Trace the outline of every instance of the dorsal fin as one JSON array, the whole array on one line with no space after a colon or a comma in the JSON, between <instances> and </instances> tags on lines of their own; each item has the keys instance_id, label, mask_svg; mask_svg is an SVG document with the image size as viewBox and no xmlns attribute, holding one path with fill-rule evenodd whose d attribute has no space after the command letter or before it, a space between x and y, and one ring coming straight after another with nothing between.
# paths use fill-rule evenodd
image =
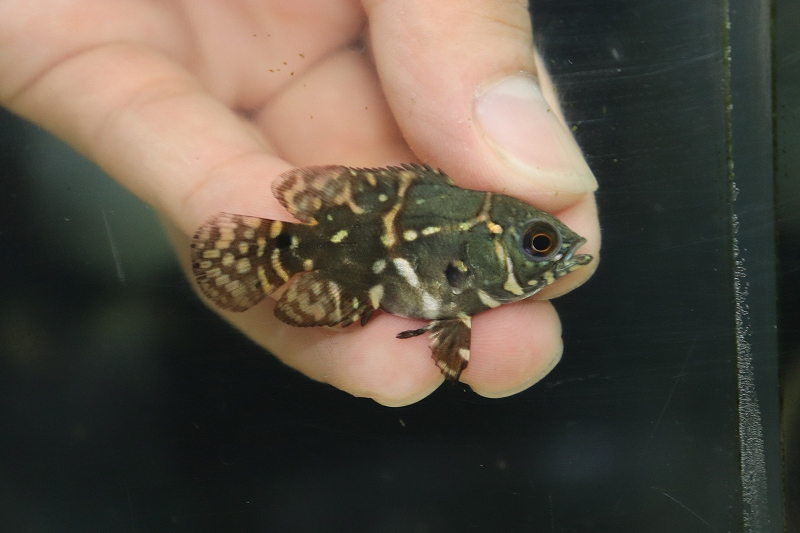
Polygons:
<instances>
[{"instance_id":1,"label":"dorsal fin","mask_svg":"<svg viewBox=\"0 0 800 533\"><path fill-rule=\"evenodd\" d=\"M421 165L414 163L401 164L401 167L386 167L387 170L398 172L402 170L409 170L418 174L420 178L433 182L437 182L451 186L455 186L455 185L451 178L439 169L434 168L426 164L425 165ZM382 170L384 169L365 169L373 172Z\"/></svg>"},{"instance_id":2,"label":"dorsal fin","mask_svg":"<svg viewBox=\"0 0 800 533\"><path fill-rule=\"evenodd\" d=\"M353 168L335 165L302 167L284 173L273 183L272 190L274 195L285 208L300 221L312 224L316 223L316 214L324 207L348 205L358 215L363 209L354 197L358 192L367 188L385 186L392 190L396 190L399 182L406 181L424 180L454 186L452 180L442 172L429 166L410 163L397 167L392 166L383 168Z\"/></svg>"}]
</instances>

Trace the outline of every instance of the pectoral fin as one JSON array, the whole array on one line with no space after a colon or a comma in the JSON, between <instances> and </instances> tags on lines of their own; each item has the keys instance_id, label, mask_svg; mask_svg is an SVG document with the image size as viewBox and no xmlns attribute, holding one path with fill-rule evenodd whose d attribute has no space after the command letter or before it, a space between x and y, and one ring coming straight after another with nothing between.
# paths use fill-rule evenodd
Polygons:
<instances>
[{"instance_id":1,"label":"pectoral fin","mask_svg":"<svg viewBox=\"0 0 800 533\"><path fill-rule=\"evenodd\" d=\"M434 360L448 381L457 381L463 371L468 365L470 354L471 328L471 318L465 315L460 317L433 321L424 327L416 330L405 331L398 334L397 338L403 339L421 335L429 331L430 346Z\"/></svg>"}]
</instances>

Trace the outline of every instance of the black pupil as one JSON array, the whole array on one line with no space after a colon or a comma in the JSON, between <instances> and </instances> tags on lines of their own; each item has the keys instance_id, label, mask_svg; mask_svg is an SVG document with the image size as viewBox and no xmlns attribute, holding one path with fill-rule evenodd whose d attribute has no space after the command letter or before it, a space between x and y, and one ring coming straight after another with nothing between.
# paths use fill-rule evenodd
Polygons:
<instances>
[{"instance_id":1,"label":"black pupil","mask_svg":"<svg viewBox=\"0 0 800 533\"><path fill-rule=\"evenodd\" d=\"M561 237L558 229L548 222L541 220L534 220L529 223L525 231L522 244L525 251L532 260L539 261L547 261L559 252L562 244Z\"/></svg>"},{"instance_id":2,"label":"black pupil","mask_svg":"<svg viewBox=\"0 0 800 533\"><path fill-rule=\"evenodd\" d=\"M547 253L550 249L552 247L553 241L551 237L543 233L539 233L534 235L531 241L533 251L541 253Z\"/></svg>"}]
</instances>

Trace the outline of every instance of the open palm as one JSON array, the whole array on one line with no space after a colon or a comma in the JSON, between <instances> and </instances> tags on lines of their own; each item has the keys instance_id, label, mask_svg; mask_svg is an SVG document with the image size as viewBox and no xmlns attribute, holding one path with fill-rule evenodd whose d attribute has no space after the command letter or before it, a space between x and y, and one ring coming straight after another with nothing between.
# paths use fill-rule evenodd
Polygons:
<instances>
[{"instance_id":1,"label":"open palm","mask_svg":"<svg viewBox=\"0 0 800 533\"><path fill-rule=\"evenodd\" d=\"M64 0L44 3L7 0L0 5L0 104L59 135L160 212L186 267L191 233L214 212L226 211L288 221L293 219L270 194L271 181L294 166L323 163L373 167L419 160L443 168L461 186L512 194L556 215L590 242L582 250L597 256L600 232L592 193L596 184L558 113L532 91L537 69L526 3L496 0L386 1L315 0L227 1ZM220 312L226 319L288 364L315 379L389 405L404 405L426 396L442 382L424 338L395 340L396 332L419 327L413 321L385 314L376 316L367 327L296 329L273 317L274 300L269 300L244 314ZM568 291L589 278L594 266L564 278L532 300L497 308L474 318L471 362L461 379L482 395L503 396L530 386L556 364L561 352L560 323L553 307L543 299ZM553 101L547 80L538 68L545 96Z\"/></svg>"}]
</instances>

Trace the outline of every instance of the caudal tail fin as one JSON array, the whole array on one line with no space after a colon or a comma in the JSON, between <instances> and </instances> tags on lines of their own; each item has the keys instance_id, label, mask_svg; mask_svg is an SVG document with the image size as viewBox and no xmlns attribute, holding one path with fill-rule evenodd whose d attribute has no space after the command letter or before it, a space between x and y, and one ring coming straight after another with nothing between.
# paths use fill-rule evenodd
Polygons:
<instances>
[{"instance_id":1,"label":"caudal tail fin","mask_svg":"<svg viewBox=\"0 0 800 533\"><path fill-rule=\"evenodd\" d=\"M288 230L293 224L253 217L224 213L218 213L198 229L193 238L191 249L192 270L202 293L221 308L236 311L247 310L289 280L292 275L298 271L290 251L292 238Z\"/></svg>"}]
</instances>

